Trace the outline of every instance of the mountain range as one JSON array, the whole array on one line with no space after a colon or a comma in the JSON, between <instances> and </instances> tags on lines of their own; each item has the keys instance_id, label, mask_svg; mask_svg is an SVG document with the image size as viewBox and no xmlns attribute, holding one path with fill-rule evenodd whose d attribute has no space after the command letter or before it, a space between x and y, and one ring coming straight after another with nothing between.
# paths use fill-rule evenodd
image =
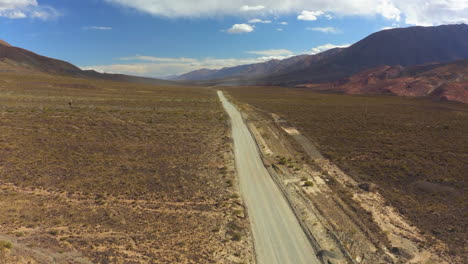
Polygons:
<instances>
[{"instance_id":1,"label":"mountain range","mask_svg":"<svg viewBox=\"0 0 468 264\"><path fill-rule=\"evenodd\" d=\"M67 62L42 56L27 50L13 46L0 39L0 71L39 72L82 78L162 85L197 85L204 86L267 85L305 87L319 91L331 91L348 94L389 94L407 96L431 96L468 103L468 25L446 25L434 27L413 27L384 30L373 34L347 48L336 48L314 55L301 55L282 60L272 60L268 62L224 68L218 70L202 69L178 76L172 81L118 74L101 73L91 70L83 70Z\"/></svg>"},{"instance_id":2,"label":"mountain range","mask_svg":"<svg viewBox=\"0 0 468 264\"><path fill-rule=\"evenodd\" d=\"M441 63L464 59L468 59L468 24L446 25L434 27L419 27L399 28L384 30L373 34L347 48L330 50L316 55L302 55L279 61L275 60L262 63L213 70L203 69L178 76L175 80L196 82L200 84L221 85L271 85L294 86L300 84L333 82L360 72L367 69L383 65L391 65L410 66L437 62Z\"/></svg>"},{"instance_id":3,"label":"mountain range","mask_svg":"<svg viewBox=\"0 0 468 264\"><path fill-rule=\"evenodd\" d=\"M273 74L277 74L290 71L292 69L300 70L301 69L305 69L310 66L340 53L344 49L336 48L314 55L302 55L296 56L282 60L271 60L266 62L225 68L217 70L204 69L198 70L172 78L178 81L194 81L229 78L236 77L243 79L252 79L263 76Z\"/></svg>"}]
</instances>

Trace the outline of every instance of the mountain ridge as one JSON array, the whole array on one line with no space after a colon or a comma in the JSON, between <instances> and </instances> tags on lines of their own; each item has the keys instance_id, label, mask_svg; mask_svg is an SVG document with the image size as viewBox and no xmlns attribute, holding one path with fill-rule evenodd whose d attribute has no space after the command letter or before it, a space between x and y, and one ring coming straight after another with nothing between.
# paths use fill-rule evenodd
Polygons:
<instances>
[{"instance_id":1,"label":"mountain ridge","mask_svg":"<svg viewBox=\"0 0 468 264\"><path fill-rule=\"evenodd\" d=\"M186 78L182 81L194 81L199 84L222 85L269 85L292 86L307 83L325 83L351 76L364 70L383 65L400 65L404 66L417 65L435 62L440 63L464 59L468 59L468 25L464 24L446 25L434 27L417 27L399 28L384 30L374 33L347 48L343 48L333 54L328 53L329 51L315 55L300 55L293 58L302 58L294 63L286 65L283 69L272 72L265 72L261 75L254 76L234 74L221 76L214 76L206 69L202 71L206 76L196 79ZM223 69L224 72L241 68L247 68L252 65L242 65ZM181 75L186 77L197 73L196 71ZM324 56L320 60L313 61L314 56ZM255 64L257 68L270 62ZM280 65L290 59L276 62Z\"/></svg>"},{"instance_id":2,"label":"mountain ridge","mask_svg":"<svg viewBox=\"0 0 468 264\"><path fill-rule=\"evenodd\" d=\"M142 77L119 74L100 73L92 70L83 70L76 66L65 61L52 58L40 55L28 50L19 47L15 47L0 39L0 61L2 70L7 71L31 71L62 75L80 78L96 79L125 82L146 84L167 85L179 85L178 83L171 81L161 80L153 78Z\"/></svg>"},{"instance_id":3,"label":"mountain ridge","mask_svg":"<svg viewBox=\"0 0 468 264\"><path fill-rule=\"evenodd\" d=\"M320 61L330 57L339 53L344 49L342 48L335 48L313 55L299 55L281 60L274 59L264 62L223 68L218 70L206 69L201 69L180 75L173 79L179 81L198 81L238 77L242 79L251 78L258 78L273 73L277 73L288 72L295 69L297 70L302 69L306 66Z\"/></svg>"}]
</instances>

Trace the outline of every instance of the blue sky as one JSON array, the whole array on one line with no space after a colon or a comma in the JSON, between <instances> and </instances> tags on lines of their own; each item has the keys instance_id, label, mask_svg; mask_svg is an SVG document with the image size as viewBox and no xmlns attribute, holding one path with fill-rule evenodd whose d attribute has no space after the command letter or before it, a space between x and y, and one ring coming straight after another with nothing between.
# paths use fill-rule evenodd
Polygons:
<instances>
[{"instance_id":1,"label":"blue sky","mask_svg":"<svg viewBox=\"0 0 468 264\"><path fill-rule=\"evenodd\" d=\"M233 0L229 1L213 0L51 0L0 0L0 39L43 55L68 61L83 68L91 68L102 71L157 77L182 73L201 68L217 68L264 61L275 58L280 59L295 55L307 53L312 54L337 46L346 46L384 28L417 25L425 26L452 23L468 23L468 0L441 1L435 0L413 0L409 5L406 0L337 0L333 6L324 0Z\"/></svg>"}]
</instances>

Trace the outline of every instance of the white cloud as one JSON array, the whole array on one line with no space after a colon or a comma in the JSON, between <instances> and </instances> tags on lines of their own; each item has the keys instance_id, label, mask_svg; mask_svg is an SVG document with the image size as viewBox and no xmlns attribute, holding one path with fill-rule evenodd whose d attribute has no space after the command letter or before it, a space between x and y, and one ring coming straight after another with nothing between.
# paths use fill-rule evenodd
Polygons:
<instances>
[{"instance_id":1,"label":"white cloud","mask_svg":"<svg viewBox=\"0 0 468 264\"><path fill-rule=\"evenodd\" d=\"M318 19L318 17L319 17L325 14L323 11L302 11L300 15L296 18L299 20L314 21Z\"/></svg>"},{"instance_id":2,"label":"white cloud","mask_svg":"<svg viewBox=\"0 0 468 264\"><path fill-rule=\"evenodd\" d=\"M61 15L56 9L48 6L39 5L36 0L0 0L0 17L6 17L11 19L32 18L36 19L47 20L55 18Z\"/></svg>"},{"instance_id":3,"label":"white cloud","mask_svg":"<svg viewBox=\"0 0 468 264\"><path fill-rule=\"evenodd\" d=\"M434 25L452 23L468 23L468 0L337 0L333 1L317 0L262 0L259 6L259 0L231 0L227 1L213 0L130 0L104 0L110 3L118 4L157 16L174 17L200 17L229 15L244 16L246 11L254 13L269 13L277 15L299 13L304 10L321 10L323 16L328 19L333 17L329 14L340 16L370 16L379 15L389 20L396 21L401 20L411 25ZM310 19L319 17L313 13L301 14L301 17ZM36 3L36 0L19 0L14 2L29 3ZM0 0L0 11L3 4L12 2L14 0Z\"/></svg>"},{"instance_id":4,"label":"white cloud","mask_svg":"<svg viewBox=\"0 0 468 264\"><path fill-rule=\"evenodd\" d=\"M24 12L20 11L13 11L9 12L6 12L2 15L5 17L12 19L17 19L26 18L27 16Z\"/></svg>"},{"instance_id":5,"label":"white cloud","mask_svg":"<svg viewBox=\"0 0 468 264\"><path fill-rule=\"evenodd\" d=\"M85 27L82 29L89 30L112 30L112 27L98 26L88 26L90 27Z\"/></svg>"},{"instance_id":6,"label":"white cloud","mask_svg":"<svg viewBox=\"0 0 468 264\"><path fill-rule=\"evenodd\" d=\"M284 31L284 29L280 28L275 29L278 31Z\"/></svg>"},{"instance_id":7,"label":"white cloud","mask_svg":"<svg viewBox=\"0 0 468 264\"><path fill-rule=\"evenodd\" d=\"M30 11L29 16L29 17L44 20L48 20L56 18L60 16L62 14L55 9L51 7L45 6L44 7L40 7L36 8L35 9Z\"/></svg>"},{"instance_id":8,"label":"white cloud","mask_svg":"<svg viewBox=\"0 0 468 264\"><path fill-rule=\"evenodd\" d=\"M241 11L257 11L265 9L265 6L261 5L252 6L246 5L245 5L241 7Z\"/></svg>"},{"instance_id":9,"label":"white cloud","mask_svg":"<svg viewBox=\"0 0 468 264\"><path fill-rule=\"evenodd\" d=\"M341 32L337 29L333 27L309 27L305 29L308 29L306 30L316 31L324 33L337 33Z\"/></svg>"},{"instance_id":10,"label":"white cloud","mask_svg":"<svg viewBox=\"0 0 468 264\"><path fill-rule=\"evenodd\" d=\"M281 22L278 24L283 25L288 25L288 23L286 22Z\"/></svg>"},{"instance_id":11,"label":"white cloud","mask_svg":"<svg viewBox=\"0 0 468 264\"><path fill-rule=\"evenodd\" d=\"M395 0L396 6L401 10L407 24L427 26L442 24L468 23L468 0L413 0L411 1Z\"/></svg>"},{"instance_id":12,"label":"white cloud","mask_svg":"<svg viewBox=\"0 0 468 264\"><path fill-rule=\"evenodd\" d=\"M269 20L253 19L251 20L249 20L248 23L252 24L259 23L268 24L273 22Z\"/></svg>"},{"instance_id":13,"label":"white cloud","mask_svg":"<svg viewBox=\"0 0 468 264\"><path fill-rule=\"evenodd\" d=\"M246 53L253 54L267 56L279 57L280 56L290 56L294 54L292 51L285 49L271 49L271 50L253 51L249 51Z\"/></svg>"},{"instance_id":14,"label":"white cloud","mask_svg":"<svg viewBox=\"0 0 468 264\"><path fill-rule=\"evenodd\" d=\"M338 48L346 48L350 46L349 44L339 45L329 44L325 44L311 49L311 51L307 53L314 55L331 49Z\"/></svg>"},{"instance_id":15,"label":"white cloud","mask_svg":"<svg viewBox=\"0 0 468 264\"><path fill-rule=\"evenodd\" d=\"M21 9L32 6L37 6L38 4L36 0L0 0L0 11L9 10Z\"/></svg>"},{"instance_id":16,"label":"white cloud","mask_svg":"<svg viewBox=\"0 0 468 264\"><path fill-rule=\"evenodd\" d=\"M235 24L229 29L227 31L232 34L236 34L249 33L254 31L254 27L250 25L246 24Z\"/></svg>"},{"instance_id":17,"label":"white cloud","mask_svg":"<svg viewBox=\"0 0 468 264\"><path fill-rule=\"evenodd\" d=\"M384 18L391 19L391 20L400 21L401 14L401 10L396 7L392 0L382 0L377 4L376 9L377 13L381 14Z\"/></svg>"}]
</instances>

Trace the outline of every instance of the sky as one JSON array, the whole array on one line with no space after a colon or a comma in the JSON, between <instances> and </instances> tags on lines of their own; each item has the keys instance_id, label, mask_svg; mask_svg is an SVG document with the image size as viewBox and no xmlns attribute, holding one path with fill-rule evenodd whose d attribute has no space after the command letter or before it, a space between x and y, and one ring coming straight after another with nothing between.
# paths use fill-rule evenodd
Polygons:
<instances>
[{"instance_id":1,"label":"sky","mask_svg":"<svg viewBox=\"0 0 468 264\"><path fill-rule=\"evenodd\" d=\"M84 69L94 69L101 72L120 73L153 77L165 77L203 68L215 69L276 59L282 59L301 54L314 54L336 47L346 47L375 32L389 28L415 26L431 26L445 24L468 23L468 0L251 0L21 0L0 0L0 38L15 46L21 47L46 56L70 62Z\"/></svg>"}]
</instances>

